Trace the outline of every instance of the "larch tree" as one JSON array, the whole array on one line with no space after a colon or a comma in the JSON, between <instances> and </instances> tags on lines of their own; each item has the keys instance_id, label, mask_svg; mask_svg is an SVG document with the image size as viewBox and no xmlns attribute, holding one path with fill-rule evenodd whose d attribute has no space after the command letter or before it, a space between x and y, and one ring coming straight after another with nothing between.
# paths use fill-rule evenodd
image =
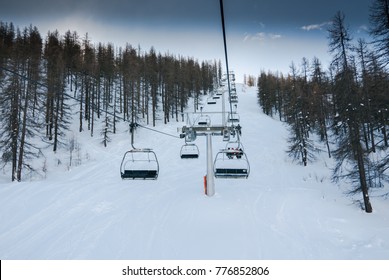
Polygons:
<instances>
[{"instance_id":1,"label":"larch tree","mask_svg":"<svg viewBox=\"0 0 389 280\"><path fill-rule=\"evenodd\" d=\"M54 32L49 32L46 42L44 53L46 61L46 82L47 86L46 105L46 135L49 141L52 141L53 145L53 152L57 151L58 146L61 142L61 136L63 136L68 129L69 119L69 107L66 101L68 97L67 96L65 90L66 75L63 43L57 30Z\"/></svg>"},{"instance_id":2,"label":"larch tree","mask_svg":"<svg viewBox=\"0 0 389 280\"><path fill-rule=\"evenodd\" d=\"M385 65L389 65L389 0L374 0L370 8L370 20L371 26L370 33L373 39L373 43L375 47L375 51L378 57L378 59L382 61Z\"/></svg>"},{"instance_id":3,"label":"larch tree","mask_svg":"<svg viewBox=\"0 0 389 280\"><path fill-rule=\"evenodd\" d=\"M12 181L21 181L22 175L22 170L26 168L31 171L36 171L30 163L29 160L40 155L40 150L32 139L39 136L39 116L34 99L39 98L39 89L41 86L40 74L41 66L41 57L42 41L39 33L36 28L31 26L24 29L23 33L18 29L15 34L12 27L5 33L12 34L13 38L1 47L10 48L3 64L4 70L1 84L0 105L1 103L0 118L1 125L0 134L0 145L2 149L2 160L4 164L11 163L11 177Z\"/></svg>"},{"instance_id":4,"label":"larch tree","mask_svg":"<svg viewBox=\"0 0 389 280\"><path fill-rule=\"evenodd\" d=\"M377 129L381 132L380 138L383 140L376 142L381 142L380 149L387 151L389 148L389 111L388 107L389 101L389 95L388 90L389 78L387 72L387 67L389 63L389 0L374 0L370 8L370 21L371 25L370 34L372 36L375 49L368 60L369 78L372 80L370 84L370 93L373 91L374 98L370 104L374 116ZM381 174L389 170L389 155L382 159L382 160L378 167Z\"/></svg>"},{"instance_id":5,"label":"larch tree","mask_svg":"<svg viewBox=\"0 0 389 280\"><path fill-rule=\"evenodd\" d=\"M331 25L328 30L330 43L330 52L334 55L333 63L338 66L339 70L335 77L334 100L336 107L336 113L337 117L334 125L337 136L337 141L338 147L334 152L334 156L337 162L333 175L333 180L348 179L353 185L352 193L362 193L364 209L367 213L372 213L372 208L369 196L369 188L366 171L367 159L365 151L361 144L361 124L360 113L363 108L361 108L360 96L355 77L356 73L352 63L351 54L352 49L351 42L352 39L349 30L346 26L344 13L338 12L334 17ZM352 166L350 169L345 166Z\"/></svg>"}]
</instances>

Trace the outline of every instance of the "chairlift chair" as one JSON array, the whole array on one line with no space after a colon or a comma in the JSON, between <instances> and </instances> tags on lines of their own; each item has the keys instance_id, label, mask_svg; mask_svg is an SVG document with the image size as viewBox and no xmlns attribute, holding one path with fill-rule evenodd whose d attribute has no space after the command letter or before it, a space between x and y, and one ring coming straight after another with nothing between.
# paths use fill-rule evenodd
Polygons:
<instances>
[{"instance_id":1,"label":"chairlift chair","mask_svg":"<svg viewBox=\"0 0 389 280\"><path fill-rule=\"evenodd\" d=\"M230 141L230 132L229 127L228 129L227 127L223 129L223 141Z\"/></svg>"},{"instance_id":2,"label":"chairlift chair","mask_svg":"<svg viewBox=\"0 0 389 280\"><path fill-rule=\"evenodd\" d=\"M230 102L233 103L238 103L238 96L236 95L231 95L229 99Z\"/></svg>"},{"instance_id":3,"label":"chairlift chair","mask_svg":"<svg viewBox=\"0 0 389 280\"><path fill-rule=\"evenodd\" d=\"M240 118L238 113L228 113L228 122L235 122L235 123L240 121Z\"/></svg>"},{"instance_id":4,"label":"chairlift chair","mask_svg":"<svg viewBox=\"0 0 389 280\"><path fill-rule=\"evenodd\" d=\"M120 166L121 176L122 179L157 179L159 172L159 165L156 154L150 149L132 149L134 150L127 151L124 155Z\"/></svg>"},{"instance_id":5,"label":"chairlift chair","mask_svg":"<svg viewBox=\"0 0 389 280\"><path fill-rule=\"evenodd\" d=\"M244 151L244 149L243 145L240 141L239 138L236 140L232 140L227 143L225 147L225 150L240 150Z\"/></svg>"},{"instance_id":6,"label":"chairlift chair","mask_svg":"<svg viewBox=\"0 0 389 280\"><path fill-rule=\"evenodd\" d=\"M186 144L181 147L180 156L183 159L197 159L199 156L199 150L196 144L192 143L184 143Z\"/></svg>"},{"instance_id":7,"label":"chairlift chair","mask_svg":"<svg viewBox=\"0 0 389 280\"><path fill-rule=\"evenodd\" d=\"M216 104L217 103L215 99L211 98L208 98L207 103L207 104L212 105Z\"/></svg>"},{"instance_id":8,"label":"chairlift chair","mask_svg":"<svg viewBox=\"0 0 389 280\"><path fill-rule=\"evenodd\" d=\"M211 122L211 118L207 115L202 115L198 118L197 125L202 126L210 126Z\"/></svg>"},{"instance_id":9,"label":"chairlift chair","mask_svg":"<svg viewBox=\"0 0 389 280\"><path fill-rule=\"evenodd\" d=\"M248 159L246 155L243 150L239 151L233 156L231 156L231 150L223 149L217 153L214 162L214 174L216 178L248 178L250 171L250 167Z\"/></svg>"},{"instance_id":10,"label":"chairlift chair","mask_svg":"<svg viewBox=\"0 0 389 280\"><path fill-rule=\"evenodd\" d=\"M196 131L191 128L189 130L185 132L185 140L186 144L188 142L192 142L196 140L197 136L197 135Z\"/></svg>"}]
</instances>

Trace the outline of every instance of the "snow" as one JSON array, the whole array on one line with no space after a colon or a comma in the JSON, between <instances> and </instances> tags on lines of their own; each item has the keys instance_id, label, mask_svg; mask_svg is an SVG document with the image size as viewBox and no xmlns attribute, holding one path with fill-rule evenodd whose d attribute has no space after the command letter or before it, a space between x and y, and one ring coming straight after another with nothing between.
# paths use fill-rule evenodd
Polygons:
<instances>
[{"instance_id":1,"label":"snow","mask_svg":"<svg viewBox=\"0 0 389 280\"><path fill-rule=\"evenodd\" d=\"M91 138L87 131L78 134L76 126L73 132L81 148L79 152L80 165L70 167L66 163L67 151L47 156L47 178L32 178L20 183L9 183L9 175L0 174L0 259L204 259L296 259L301 260L322 259L389 259L389 204L387 200L373 193L371 199L374 212L369 215L360 210L344 192L348 187L344 185L337 186L330 182L330 168L333 164L324 152L319 161L306 167L294 164L287 156L287 129L284 124L263 114L257 104L256 89L237 84L239 98L238 111L242 128L242 142L250 162L251 172L248 179L215 179L216 193L213 197L204 196L203 177L206 173L205 138L200 136L195 140L200 150L200 159L180 159L180 150L185 141L140 128L136 131L135 144L136 148L153 148L158 157L160 172L157 180L121 180L120 175L120 164L124 153L131 148L127 124L121 124L118 133L112 136L112 140L105 149L97 137ZM156 129L178 136L177 129L186 124L173 121L166 125L159 123ZM221 137L214 136L212 140L214 155L226 146ZM221 98L215 106L207 104L205 96L203 102L205 111L220 111Z\"/></svg>"}]
</instances>

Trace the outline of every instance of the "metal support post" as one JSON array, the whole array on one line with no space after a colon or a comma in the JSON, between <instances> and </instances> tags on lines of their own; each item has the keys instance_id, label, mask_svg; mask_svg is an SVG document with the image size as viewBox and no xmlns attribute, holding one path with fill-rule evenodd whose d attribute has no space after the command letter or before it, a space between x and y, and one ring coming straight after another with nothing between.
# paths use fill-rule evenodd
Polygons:
<instances>
[{"instance_id":1,"label":"metal support post","mask_svg":"<svg viewBox=\"0 0 389 280\"><path fill-rule=\"evenodd\" d=\"M207 159L207 196L213 196L215 193L214 176L213 167L213 163L212 144L212 134L207 132L206 137Z\"/></svg>"},{"instance_id":2,"label":"metal support post","mask_svg":"<svg viewBox=\"0 0 389 280\"><path fill-rule=\"evenodd\" d=\"M225 92L223 89L222 98L222 125L226 126L227 122L226 124L225 116L226 118L225 113Z\"/></svg>"}]
</instances>

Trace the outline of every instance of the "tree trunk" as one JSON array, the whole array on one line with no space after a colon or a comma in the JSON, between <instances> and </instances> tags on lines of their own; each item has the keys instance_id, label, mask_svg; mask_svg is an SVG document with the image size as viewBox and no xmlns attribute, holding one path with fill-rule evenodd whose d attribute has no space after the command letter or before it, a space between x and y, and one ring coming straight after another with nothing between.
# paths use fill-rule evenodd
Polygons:
<instances>
[{"instance_id":1,"label":"tree trunk","mask_svg":"<svg viewBox=\"0 0 389 280\"><path fill-rule=\"evenodd\" d=\"M13 181L17 180L17 153L18 141L19 125L18 118L19 112L18 108L19 104L19 94L15 84L14 92L14 96L13 96L11 113L12 115L12 122L11 126L12 132L11 131L12 138L11 143L12 163L12 181Z\"/></svg>"},{"instance_id":2,"label":"tree trunk","mask_svg":"<svg viewBox=\"0 0 389 280\"><path fill-rule=\"evenodd\" d=\"M20 143L19 149L17 175L17 181L21 181L22 168L23 166L24 148L26 135L27 123L27 115L28 107L29 95L29 91L27 88L25 99L23 110L24 115L23 116L22 127Z\"/></svg>"},{"instance_id":3,"label":"tree trunk","mask_svg":"<svg viewBox=\"0 0 389 280\"><path fill-rule=\"evenodd\" d=\"M368 191L368 187L366 178L365 163L364 164L363 150L360 141L360 134L358 124L355 122L352 127L349 128L352 130L351 137L353 137L354 138L350 140L354 143L354 147L357 161L359 177L360 181L360 185L363 196L363 199L366 213L372 213L372 208L369 197Z\"/></svg>"}]
</instances>

